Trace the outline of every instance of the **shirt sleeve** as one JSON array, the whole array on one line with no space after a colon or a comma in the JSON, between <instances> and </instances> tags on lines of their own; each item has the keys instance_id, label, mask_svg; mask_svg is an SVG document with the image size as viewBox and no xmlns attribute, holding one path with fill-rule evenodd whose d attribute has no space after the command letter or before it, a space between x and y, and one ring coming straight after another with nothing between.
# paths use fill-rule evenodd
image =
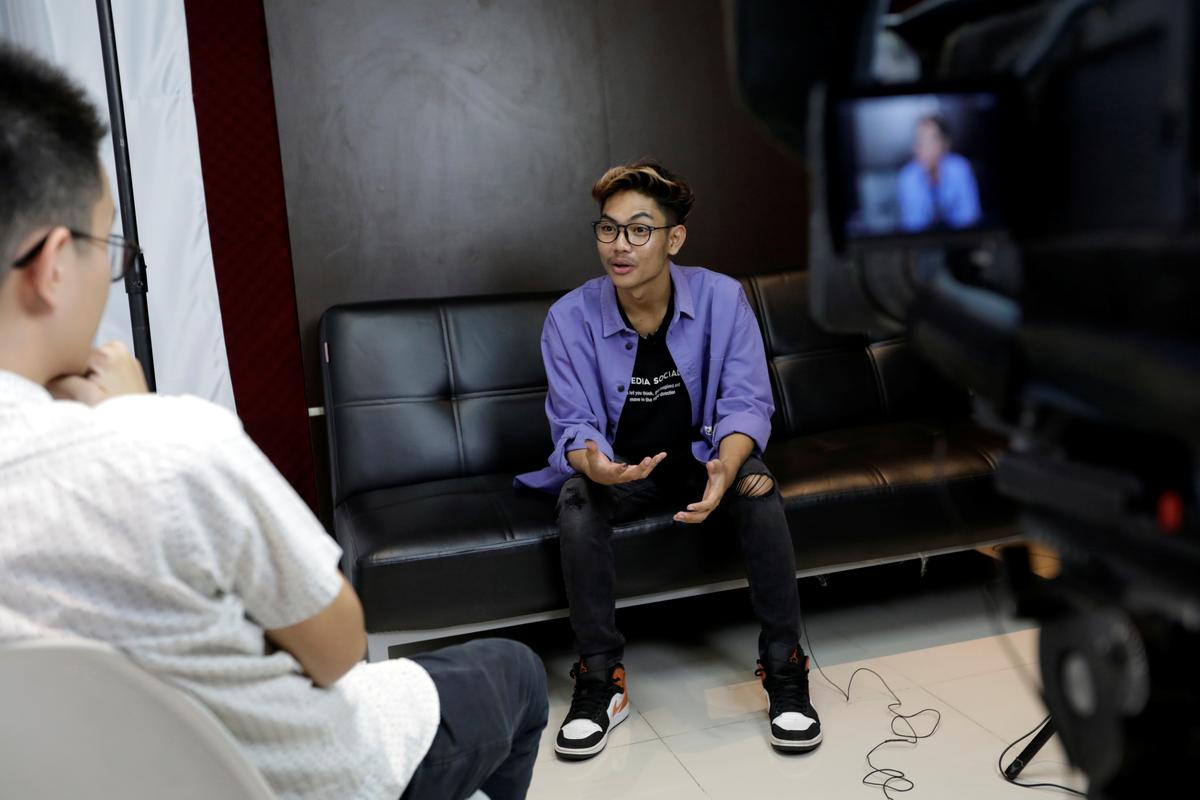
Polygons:
<instances>
[{"instance_id":1,"label":"shirt sleeve","mask_svg":"<svg viewBox=\"0 0 1200 800\"><path fill-rule=\"evenodd\" d=\"M967 227L978 222L981 214L977 184L970 163L966 158L959 156L953 160L952 185L952 201L947 215L950 225L954 227Z\"/></svg>"},{"instance_id":2,"label":"shirt sleeve","mask_svg":"<svg viewBox=\"0 0 1200 800\"><path fill-rule=\"evenodd\" d=\"M918 166L909 161L900 171L897 181L897 202L901 228L906 231L917 231L928 227L931 221L931 211L928 207L927 191L923 186Z\"/></svg>"},{"instance_id":3,"label":"shirt sleeve","mask_svg":"<svg viewBox=\"0 0 1200 800\"><path fill-rule=\"evenodd\" d=\"M342 552L304 502L238 426L183 450L188 462L182 469L180 515L193 522L195 546L207 550L199 561L211 565L216 590L239 597L247 616L265 629L283 628L303 621L326 609L341 589L342 577L337 565Z\"/></svg>"},{"instance_id":4,"label":"shirt sleeve","mask_svg":"<svg viewBox=\"0 0 1200 800\"><path fill-rule=\"evenodd\" d=\"M580 375L552 313L547 316L541 339L541 347L548 385L546 407L554 448L550 461L551 466L563 474L575 473L566 456L569 451L586 448L586 440L593 440L608 458L613 459L611 444L600 430L600 418L592 404L602 402L598 380L594 375L586 378Z\"/></svg>"},{"instance_id":5,"label":"shirt sleeve","mask_svg":"<svg viewBox=\"0 0 1200 800\"><path fill-rule=\"evenodd\" d=\"M741 433L753 439L760 453L765 452L771 430L771 419L774 409L766 363L765 351L757 321L742 288L737 286L737 304L731 338L720 372L715 412L716 421L713 442L718 445L723 438L733 433Z\"/></svg>"}]
</instances>

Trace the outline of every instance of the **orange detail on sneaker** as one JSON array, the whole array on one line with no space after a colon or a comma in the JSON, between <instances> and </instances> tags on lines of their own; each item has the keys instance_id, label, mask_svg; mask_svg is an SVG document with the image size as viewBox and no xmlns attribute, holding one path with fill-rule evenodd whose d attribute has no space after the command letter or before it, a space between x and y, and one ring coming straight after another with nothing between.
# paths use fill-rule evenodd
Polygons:
<instances>
[{"instance_id":1,"label":"orange detail on sneaker","mask_svg":"<svg viewBox=\"0 0 1200 800\"><path fill-rule=\"evenodd\" d=\"M798 655L798 648L794 648L792 652L787 659L789 663L793 663L794 664L799 662Z\"/></svg>"},{"instance_id":2,"label":"orange detail on sneaker","mask_svg":"<svg viewBox=\"0 0 1200 800\"><path fill-rule=\"evenodd\" d=\"M613 670L613 682L620 688L622 697L619 703L615 708L613 712L615 714L623 710L628 704L629 698L626 686L626 679L624 667L619 667Z\"/></svg>"}]
</instances>

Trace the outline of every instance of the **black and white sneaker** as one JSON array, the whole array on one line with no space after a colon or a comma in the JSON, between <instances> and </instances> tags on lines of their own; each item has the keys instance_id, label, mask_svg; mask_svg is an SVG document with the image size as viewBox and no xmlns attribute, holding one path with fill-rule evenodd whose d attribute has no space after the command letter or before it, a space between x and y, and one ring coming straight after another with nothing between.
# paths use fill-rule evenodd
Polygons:
<instances>
[{"instance_id":1,"label":"black and white sneaker","mask_svg":"<svg viewBox=\"0 0 1200 800\"><path fill-rule=\"evenodd\" d=\"M555 750L559 757L569 760L583 760L598 754L606 746L609 733L617 725L626 719L629 713L628 695L626 691L625 670L621 663L601 663L589 665L585 659L573 665L570 674L575 683L571 706L555 740Z\"/></svg>"},{"instance_id":2,"label":"black and white sneaker","mask_svg":"<svg viewBox=\"0 0 1200 800\"><path fill-rule=\"evenodd\" d=\"M780 752L793 753L812 750L823 741L819 718L810 701L808 677L808 659L798 646L792 648L789 654L769 652L767 666L760 660L755 673L762 681L763 689L768 698L768 715L770 722L770 740L773 748ZM783 657L772 658L775 654Z\"/></svg>"}]
</instances>

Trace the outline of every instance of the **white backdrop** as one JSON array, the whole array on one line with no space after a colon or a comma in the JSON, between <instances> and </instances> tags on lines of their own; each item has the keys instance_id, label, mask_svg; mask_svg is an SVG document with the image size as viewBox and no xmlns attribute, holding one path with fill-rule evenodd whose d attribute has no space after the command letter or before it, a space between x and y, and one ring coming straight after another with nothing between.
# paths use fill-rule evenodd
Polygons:
<instances>
[{"instance_id":1,"label":"white backdrop","mask_svg":"<svg viewBox=\"0 0 1200 800\"><path fill-rule=\"evenodd\" d=\"M129 142L139 234L148 267L148 301L158 392L173 394L193 394L235 409L213 269L194 111L183 0L112 0ZM0 0L0 37L33 50L58 65L86 88L104 119L109 117L95 0ZM96 341L119 339L132 346L128 301L122 283L112 289ZM116 195L111 136L101 145L101 157ZM120 232L119 213L115 232Z\"/></svg>"}]
</instances>

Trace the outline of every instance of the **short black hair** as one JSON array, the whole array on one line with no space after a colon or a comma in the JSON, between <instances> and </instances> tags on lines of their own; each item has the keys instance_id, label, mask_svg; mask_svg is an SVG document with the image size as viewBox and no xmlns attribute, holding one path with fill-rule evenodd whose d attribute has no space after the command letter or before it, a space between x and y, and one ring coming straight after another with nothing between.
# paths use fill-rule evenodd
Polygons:
<instances>
[{"instance_id":1,"label":"short black hair","mask_svg":"<svg viewBox=\"0 0 1200 800\"><path fill-rule=\"evenodd\" d=\"M13 252L23 238L39 226L60 225L86 230L91 224L90 215L103 185L97 147L108 131L83 89L59 70L31 52L0 42L0 281L10 266L22 254Z\"/></svg>"},{"instance_id":2,"label":"short black hair","mask_svg":"<svg viewBox=\"0 0 1200 800\"><path fill-rule=\"evenodd\" d=\"M943 139L949 141L951 137L949 124L945 117L937 113L931 113L923 116L918 120L918 124L933 124L938 130Z\"/></svg>"}]
</instances>

